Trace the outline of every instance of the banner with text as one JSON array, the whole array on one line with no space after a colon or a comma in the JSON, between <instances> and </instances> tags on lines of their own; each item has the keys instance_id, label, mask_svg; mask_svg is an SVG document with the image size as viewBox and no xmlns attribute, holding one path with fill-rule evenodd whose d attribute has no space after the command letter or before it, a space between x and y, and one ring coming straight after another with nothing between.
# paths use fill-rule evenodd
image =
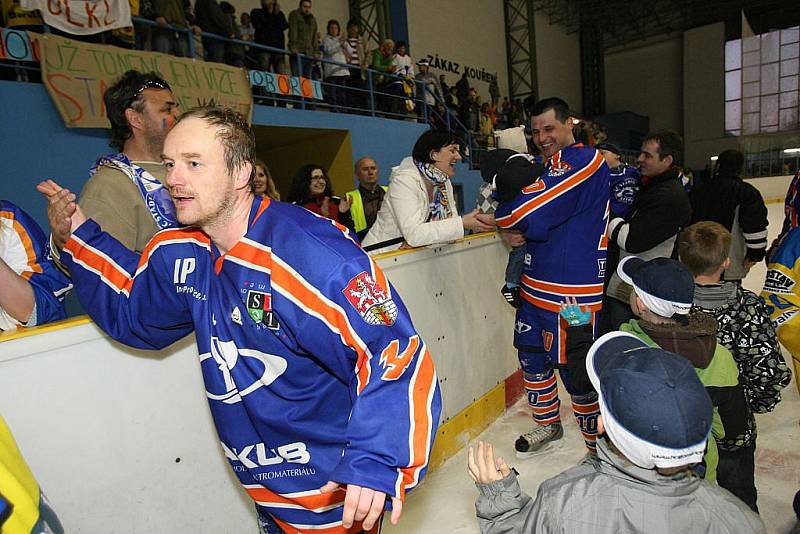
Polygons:
<instances>
[{"instance_id":1,"label":"banner with text","mask_svg":"<svg viewBox=\"0 0 800 534\"><path fill-rule=\"evenodd\" d=\"M255 70L249 70L249 77L252 86L263 87L269 92L286 96L300 96L307 98L322 100L323 96L321 82L301 77L297 77Z\"/></svg>"},{"instance_id":2,"label":"banner with text","mask_svg":"<svg viewBox=\"0 0 800 534\"><path fill-rule=\"evenodd\" d=\"M38 51L34 47L28 36L27 32L23 31L4 28L0 28L0 59L33 62L39 60Z\"/></svg>"},{"instance_id":3,"label":"banner with text","mask_svg":"<svg viewBox=\"0 0 800 534\"><path fill-rule=\"evenodd\" d=\"M20 0L20 6L26 10L40 10L46 24L70 34L83 35L94 34L113 29L128 27L132 26L131 11L129 0Z\"/></svg>"},{"instance_id":4,"label":"banner with text","mask_svg":"<svg viewBox=\"0 0 800 534\"><path fill-rule=\"evenodd\" d=\"M132 69L144 72L157 72L169 83L182 111L198 106L213 105L228 107L237 110L250 120L252 111L252 94L245 69L220 64L150 52L128 50L112 46L82 43L52 35L28 34L32 41L38 42L43 80L51 97L67 127L92 128L109 128L109 124L103 102L103 95L106 89L125 72Z\"/></svg>"}]
</instances>

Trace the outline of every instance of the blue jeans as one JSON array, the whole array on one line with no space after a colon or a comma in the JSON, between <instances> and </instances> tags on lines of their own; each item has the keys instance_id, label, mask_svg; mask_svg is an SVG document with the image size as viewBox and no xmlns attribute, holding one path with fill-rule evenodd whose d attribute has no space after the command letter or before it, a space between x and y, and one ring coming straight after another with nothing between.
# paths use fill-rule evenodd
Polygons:
<instances>
[{"instance_id":1,"label":"blue jeans","mask_svg":"<svg viewBox=\"0 0 800 534\"><path fill-rule=\"evenodd\" d=\"M516 247L513 247L510 253L505 274L505 279L506 285L510 288L519 287L522 273L525 267L524 262L526 251L526 245L521 245Z\"/></svg>"}]
</instances>

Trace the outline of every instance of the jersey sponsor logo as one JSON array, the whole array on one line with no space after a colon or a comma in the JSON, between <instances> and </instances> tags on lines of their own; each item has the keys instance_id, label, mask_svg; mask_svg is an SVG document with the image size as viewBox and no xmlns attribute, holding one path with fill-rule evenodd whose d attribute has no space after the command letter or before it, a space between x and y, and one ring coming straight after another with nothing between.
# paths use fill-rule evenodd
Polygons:
<instances>
[{"instance_id":1,"label":"jersey sponsor logo","mask_svg":"<svg viewBox=\"0 0 800 534\"><path fill-rule=\"evenodd\" d=\"M270 329L275 330L279 329L279 324L273 313L271 303L271 293L249 290L247 293L246 301L248 314L257 323L262 323Z\"/></svg>"},{"instance_id":2,"label":"jersey sponsor logo","mask_svg":"<svg viewBox=\"0 0 800 534\"><path fill-rule=\"evenodd\" d=\"M779 294L792 294L795 282L792 278L781 272L773 269L770 269L767 274L764 290L768 292Z\"/></svg>"},{"instance_id":3,"label":"jersey sponsor logo","mask_svg":"<svg viewBox=\"0 0 800 534\"><path fill-rule=\"evenodd\" d=\"M420 345L420 339L418 335L413 335L409 340L408 344L404 350L400 353L399 341L395 339L382 351L379 362L385 370L381 378L383 381L393 381L399 379L411 363Z\"/></svg>"},{"instance_id":4,"label":"jersey sponsor logo","mask_svg":"<svg viewBox=\"0 0 800 534\"><path fill-rule=\"evenodd\" d=\"M235 323L241 326L243 325L242 320L242 315L237 305L233 310L231 316L231 320Z\"/></svg>"},{"instance_id":5,"label":"jersey sponsor logo","mask_svg":"<svg viewBox=\"0 0 800 534\"><path fill-rule=\"evenodd\" d=\"M242 466L235 466L234 471L240 471L262 467L267 467L280 464L285 462L303 464L310 463L311 457L304 442L296 442L269 449L263 442L245 446L238 450L233 447L228 447L224 442L222 444L226 457L235 462L239 462Z\"/></svg>"},{"instance_id":6,"label":"jersey sponsor logo","mask_svg":"<svg viewBox=\"0 0 800 534\"><path fill-rule=\"evenodd\" d=\"M217 380L205 379L207 396L211 399L230 404L240 403L243 397L262 387L268 386L283 374L287 367L287 360L281 357L252 349L239 349L233 341L221 341L216 337L211 337L211 352L200 356L201 366L205 377L212 376L217 370L222 376L222 384ZM237 371L237 365L242 364Z\"/></svg>"},{"instance_id":7,"label":"jersey sponsor logo","mask_svg":"<svg viewBox=\"0 0 800 534\"><path fill-rule=\"evenodd\" d=\"M551 164L548 168L547 175L558 177L563 175L573 169L572 165L562 160L558 160L558 161Z\"/></svg>"},{"instance_id":8,"label":"jersey sponsor logo","mask_svg":"<svg viewBox=\"0 0 800 534\"><path fill-rule=\"evenodd\" d=\"M798 314L798 310L790 310L781 314L773 319L773 322L776 327L778 327L791 320Z\"/></svg>"},{"instance_id":9,"label":"jersey sponsor logo","mask_svg":"<svg viewBox=\"0 0 800 534\"><path fill-rule=\"evenodd\" d=\"M380 325L391 326L396 320L398 313L396 304L365 270L351 279L343 292L346 298L359 313L365 322L374 326Z\"/></svg>"},{"instance_id":10,"label":"jersey sponsor logo","mask_svg":"<svg viewBox=\"0 0 800 534\"><path fill-rule=\"evenodd\" d=\"M606 260L607 259L603 258L597 260L598 270L598 278L602 279L605 277L606 267Z\"/></svg>"},{"instance_id":11,"label":"jersey sponsor logo","mask_svg":"<svg viewBox=\"0 0 800 534\"><path fill-rule=\"evenodd\" d=\"M532 330L532 326L527 324L522 321L518 319L515 323L515 327L514 328L517 333L522 334L528 332Z\"/></svg>"},{"instance_id":12,"label":"jersey sponsor logo","mask_svg":"<svg viewBox=\"0 0 800 534\"><path fill-rule=\"evenodd\" d=\"M175 260L173 279L174 284L185 284L187 279L188 275L194 272L196 265L196 259L192 257L186 258L179 258Z\"/></svg>"},{"instance_id":13,"label":"jersey sponsor logo","mask_svg":"<svg viewBox=\"0 0 800 534\"><path fill-rule=\"evenodd\" d=\"M529 266L531 266L532 262L532 258L531 254L527 253L524 256L524 265Z\"/></svg>"},{"instance_id":14,"label":"jersey sponsor logo","mask_svg":"<svg viewBox=\"0 0 800 534\"><path fill-rule=\"evenodd\" d=\"M542 331L543 344L545 352L549 352L551 350L554 338L553 332L546 331Z\"/></svg>"}]
</instances>

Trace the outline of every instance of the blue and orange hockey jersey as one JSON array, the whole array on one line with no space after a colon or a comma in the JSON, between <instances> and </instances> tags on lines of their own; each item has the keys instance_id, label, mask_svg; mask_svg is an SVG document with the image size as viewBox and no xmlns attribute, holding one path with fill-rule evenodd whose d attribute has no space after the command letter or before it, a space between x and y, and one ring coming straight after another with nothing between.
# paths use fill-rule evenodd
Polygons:
<instances>
[{"instance_id":1,"label":"blue and orange hockey jersey","mask_svg":"<svg viewBox=\"0 0 800 534\"><path fill-rule=\"evenodd\" d=\"M72 287L70 280L54 266L50 258L48 240L38 224L26 213L11 202L0 200L0 256L9 267L29 282L33 290L35 301L34 310L27 322L19 321L0 308L0 331L12 329L19 325L31 326L65 318L64 299L66 294Z\"/></svg>"},{"instance_id":2,"label":"blue and orange hockey jersey","mask_svg":"<svg viewBox=\"0 0 800 534\"><path fill-rule=\"evenodd\" d=\"M513 202L501 204L496 210L496 222L499 228L521 231L528 238L521 294L523 300L536 307L558 313L566 296L575 296L578 302L597 312L601 306L607 247L606 229L609 210L609 169L599 151L579 144L573 144L554 154L545 165L545 172L540 179L525 188Z\"/></svg>"},{"instance_id":3,"label":"blue and orange hockey jersey","mask_svg":"<svg viewBox=\"0 0 800 534\"><path fill-rule=\"evenodd\" d=\"M243 487L255 501L260 513L271 515L286 532L342 533L343 490L323 495L317 490L328 481L361 485L401 498L424 477L441 409L441 399L431 355L412 324L409 313L378 266L335 223L295 206L258 198L253 202L247 234L223 256L201 230L190 228L164 230L154 236L137 262L137 255L126 250L90 220L83 224L67 243L65 259L74 277L78 298L99 326L116 340L135 347L159 350L194 331L210 409L226 456Z\"/></svg>"}]
</instances>

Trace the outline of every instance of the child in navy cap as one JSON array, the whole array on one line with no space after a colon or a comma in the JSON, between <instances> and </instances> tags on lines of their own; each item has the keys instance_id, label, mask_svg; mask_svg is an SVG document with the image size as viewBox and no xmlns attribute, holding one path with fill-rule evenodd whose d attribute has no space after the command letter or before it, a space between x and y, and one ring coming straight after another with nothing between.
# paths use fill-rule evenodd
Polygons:
<instances>
[{"instance_id":1,"label":"child in navy cap","mask_svg":"<svg viewBox=\"0 0 800 534\"><path fill-rule=\"evenodd\" d=\"M586 371L597 392L600 406L599 432L604 435L597 440L597 455L587 455L582 463L541 484L535 500L521 491L515 474L500 457L496 462L491 444L478 443L477 452L470 448L468 456L469 473L481 492L476 505L481 532L562 533L631 532L696 534L764 533L765 529L759 518L737 498L716 484L698 477L691 467L702 460L714 416L713 405L693 366L683 357L655 347L628 333L611 332L598 339L587 353Z\"/></svg>"},{"instance_id":2,"label":"child in navy cap","mask_svg":"<svg viewBox=\"0 0 800 534\"><path fill-rule=\"evenodd\" d=\"M639 317L621 325L620 330L631 333L650 345L676 353L690 361L698 376L709 392L714 405L714 424L705 459L705 478L716 481L716 469L719 459L715 440L727 435L737 435L745 430L749 411L739 379L739 370L729 350L718 343L716 338L717 322L713 315L698 311L692 312L695 285L693 276L685 266L678 261L667 258L657 258L647 261L635 256L623 258L617 269L618 276L626 283L634 287L629 301L634 315Z\"/></svg>"}]
</instances>

